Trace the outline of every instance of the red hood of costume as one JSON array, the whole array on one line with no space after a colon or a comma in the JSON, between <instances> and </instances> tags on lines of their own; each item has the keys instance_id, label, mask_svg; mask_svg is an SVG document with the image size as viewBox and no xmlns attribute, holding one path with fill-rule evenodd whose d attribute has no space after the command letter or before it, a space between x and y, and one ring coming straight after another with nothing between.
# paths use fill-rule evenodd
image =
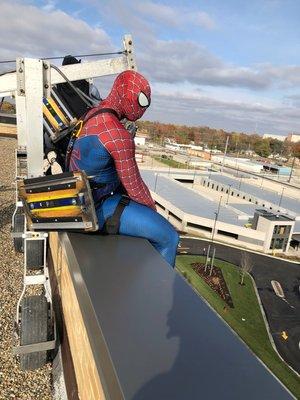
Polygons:
<instances>
[{"instance_id":1,"label":"red hood of costume","mask_svg":"<svg viewBox=\"0 0 300 400\"><path fill-rule=\"evenodd\" d=\"M110 93L106 99L101 104L101 108L105 107L114 109L118 114L120 119L125 118L131 121L135 121L142 117L147 108L140 105L138 99L140 92L144 93L150 104L151 98L151 91L149 83L141 74L135 71L125 71L119 74L115 80Z\"/></svg>"}]
</instances>

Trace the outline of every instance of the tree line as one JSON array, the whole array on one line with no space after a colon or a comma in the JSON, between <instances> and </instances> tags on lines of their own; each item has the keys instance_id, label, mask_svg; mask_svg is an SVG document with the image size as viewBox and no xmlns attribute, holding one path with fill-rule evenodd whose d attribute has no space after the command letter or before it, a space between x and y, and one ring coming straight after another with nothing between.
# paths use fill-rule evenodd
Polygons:
<instances>
[{"instance_id":1,"label":"tree line","mask_svg":"<svg viewBox=\"0 0 300 400\"><path fill-rule=\"evenodd\" d=\"M235 132L227 132L222 129L214 129L206 126L192 127L184 125L164 124L165 123L146 121L137 121L139 129L145 130L153 141L163 145L165 138L174 138L178 143L189 144L192 142L196 145L203 145L211 149L216 149L224 151L227 136L229 135L228 152L241 154L251 150L262 157L267 157L272 154L288 158L292 156L300 157L300 143L292 143L285 141L284 142L271 138L264 139L257 134L250 134Z\"/></svg>"}]
</instances>

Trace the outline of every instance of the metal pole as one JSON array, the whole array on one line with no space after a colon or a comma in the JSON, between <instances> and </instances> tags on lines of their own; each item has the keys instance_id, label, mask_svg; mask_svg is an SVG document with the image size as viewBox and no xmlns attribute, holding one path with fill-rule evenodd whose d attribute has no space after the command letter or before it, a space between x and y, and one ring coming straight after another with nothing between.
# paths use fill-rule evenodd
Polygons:
<instances>
[{"instance_id":1,"label":"metal pole","mask_svg":"<svg viewBox=\"0 0 300 400\"><path fill-rule=\"evenodd\" d=\"M294 156L292 164L290 173L288 181L288 183L290 183L292 176L293 169L295 161L296 156Z\"/></svg>"},{"instance_id":2,"label":"metal pole","mask_svg":"<svg viewBox=\"0 0 300 400\"><path fill-rule=\"evenodd\" d=\"M240 178L238 190L240 190L241 186L242 180L243 175L241 175L241 178Z\"/></svg>"},{"instance_id":3,"label":"metal pole","mask_svg":"<svg viewBox=\"0 0 300 400\"><path fill-rule=\"evenodd\" d=\"M279 203L278 206L280 208L282 202L284 190L285 190L285 187L283 187L282 190Z\"/></svg>"},{"instance_id":4,"label":"metal pole","mask_svg":"<svg viewBox=\"0 0 300 400\"><path fill-rule=\"evenodd\" d=\"M214 247L212 256L211 265L210 272L209 276L210 276L212 275L214 259L215 257L216 248Z\"/></svg>"},{"instance_id":5,"label":"metal pole","mask_svg":"<svg viewBox=\"0 0 300 400\"><path fill-rule=\"evenodd\" d=\"M226 205L228 205L229 201L229 199L231 188L232 185L230 183L229 186L227 198Z\"/></svg>"},{"instance_id":6,"label":"metal pole","mask_svg":"<svg viewBox=\"0 0 300 400\"><path fill-rule=\"evenodd\" d=\"M156 193L156 189L157 185L158 177L159 174L158 173L154 174L156 175L154 188L154 192Z\"/></svg>"},{"instance_id":7,"label":"metal pole","mask_svg":"<svg viewBox=\"0 0 300 400\"><path fill-rule=\"evenodd\" d=\"M216 223L218 218L219 213L221 204L222 197L221 195L219 202L217 212L215 212L215 216L214 225L212 233L212 238L211 243L213 243L215 232L216 227Z\"/></svg>"},{"instance_id":8,"label":"metal pole","mask_svg":"<svg viewBox=\"0 0 300 400\"><path fill-rule=\"evenodd\" d=\"M223 169L226 156L227 152L227 150L229 139L229 134L226 139L225 149L221 168L221 173L223 173Z\"/></svg>"},{"instance_id":9,"label":"metal pole","mask_svg":"<svg viewBox=\"0 0 300 400\"><path fill-rule=\"evenodd\" d=\"M195 181L196 175L196 165L195 167L193 181L192 189L193 188L194 188Z\"/></svg>"},{"instance_id":10,"label":"metal pole","mask_svg":"<svg viewBox=\"0 0 300 400\"><path fill-rule=\"evenodd\" d=\"M211 245L209 243L206 257L205 268L204 272L205 271L206 272L208 264L208 260L209 258Z\"/></svg>"}]
</instances>

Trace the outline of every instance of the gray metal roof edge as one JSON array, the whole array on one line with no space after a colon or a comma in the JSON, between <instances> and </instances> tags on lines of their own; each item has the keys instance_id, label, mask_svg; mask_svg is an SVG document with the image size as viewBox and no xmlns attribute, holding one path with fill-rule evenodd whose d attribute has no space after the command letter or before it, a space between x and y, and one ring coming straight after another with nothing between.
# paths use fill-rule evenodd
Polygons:
<instances>
[{"instance_id":1,"label":"gray metal roof edge","mask_svg":"<svg viewBox=\"0 0 300 400\"><path fill-rule=\"evenodd\" d=\"M84 281L77 278L81 277L81 272L73 249L70 240L68 233L64 232L59 234L59 239L65 254L70 274L80 309L87 333L101 383L107 400L116 400L125 399L118 377L111 358L110 353L101 328L98 323L98 320L95 314L93 305Z\"/></svg>"}]
</instances>

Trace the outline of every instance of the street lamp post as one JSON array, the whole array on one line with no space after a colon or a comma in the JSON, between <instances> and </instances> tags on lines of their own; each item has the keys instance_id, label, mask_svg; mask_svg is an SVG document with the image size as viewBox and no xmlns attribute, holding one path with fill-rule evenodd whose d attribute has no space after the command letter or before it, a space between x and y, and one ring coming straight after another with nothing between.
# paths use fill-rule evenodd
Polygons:
<instances>
[{"instance_id":1,"label":"street lamp post","mask_svg":"<svg viewBox=\"0 0 300 400\"><path fill-rule=\"evenodd\" d=\"M285 187L283 187L282 190L279 202L278 207L280 208L282 202L284 190L285 190Z\"/></svg>"},{"instance_id":2,"label":"street lamp post","mask_svg":"<svg viewBox=\"0 0 300 400\"><path fill-rule=\"evenodd\" d=\"M156 186L157 188L158 175L160 174L156 173L155 176L156 176L155 179L154 191L156 194Z\"/></svg>"},{"instance_id":3,"label":"street lamp post","mask_svg":"<svg viewBox=\"0 0 300 400\"><path fill-rule=\"evenodd\" d=\"M210 250L211 246L209 243L206 257L205 267L204 272L205 270L205 274L207 269L209 257L210 255Z\"/></svg>"},{"instance_id":4,"label":"street lamp post","mask_svg":"<svg viewBox=\"0 0 300 400\"><path fill-rule=\"evenodd\" d=\"M194 174L192 188L194 188L195 181L196 175L196 167L195 165Z\"/></svg>"},{"instance_id":5,"label":"street lamp post","mask_svg":"<svg viewBox=\"0 0 300 400\"><path fill-rule=\"evenodd\" d=\"M221 203L222 199L222 197L221 195L219 202L217 212L215 212L214 227L213 225L212 236L211 242L212 244L214 239L215 233L216 225L220 210Z\"/></svg>"},{"instance_id":6,"label":"street lamp post","mask_svg":"<svg viewBox=\"0 0 300 400\"><path fill-rule=\"evenodd\" d=\"M239 183L238 189L239 191L241 187L242 179L243 175L241 173L241 177Z\"/></svg>"},{"instance_id":7,"label":"street lamp post","mask_svg":"<svg viewBox=\"0 0 300 400\"><path fill-rule=\"evenodd\" d=\"M214 248L211 261L210 273L209 276L213 275L212 274L213 269L214 261L215 256L216 248Z\"/></svg>"},{"instance_id":8,"label":"street lamp post","mask_svg":"<svg viewBox=\"0 0 300 400\"><path fill-rule=\"evenodd\" d=\"M296 157L294 156L292 164L290 173L288 181L288 183L290 183L292 176L294 166L295 160Z\"/></svg>"},{"instance_id":9,"label":"street lamp post","mask_svg":"<svg viewBox=\"0 0 300 400\"><path fill-rule=\"evenodd\" d=\"M231 188L232 185L230 183L229 186L227 198L226 205L228 205L229 201L229 199Z\"/></svg>"},{"instance_id":10,"label":"street lamp post","mask_svg":"<svg viewBox=\"0 0 300 400\"><path fill-rule=\"evenodd\" d=\"M229 139L229 134L226 139L225 149L222 163L221 170L221 175L223 172L223 170L226 157L228 145Z\"/></svg>"}]
</instances>

